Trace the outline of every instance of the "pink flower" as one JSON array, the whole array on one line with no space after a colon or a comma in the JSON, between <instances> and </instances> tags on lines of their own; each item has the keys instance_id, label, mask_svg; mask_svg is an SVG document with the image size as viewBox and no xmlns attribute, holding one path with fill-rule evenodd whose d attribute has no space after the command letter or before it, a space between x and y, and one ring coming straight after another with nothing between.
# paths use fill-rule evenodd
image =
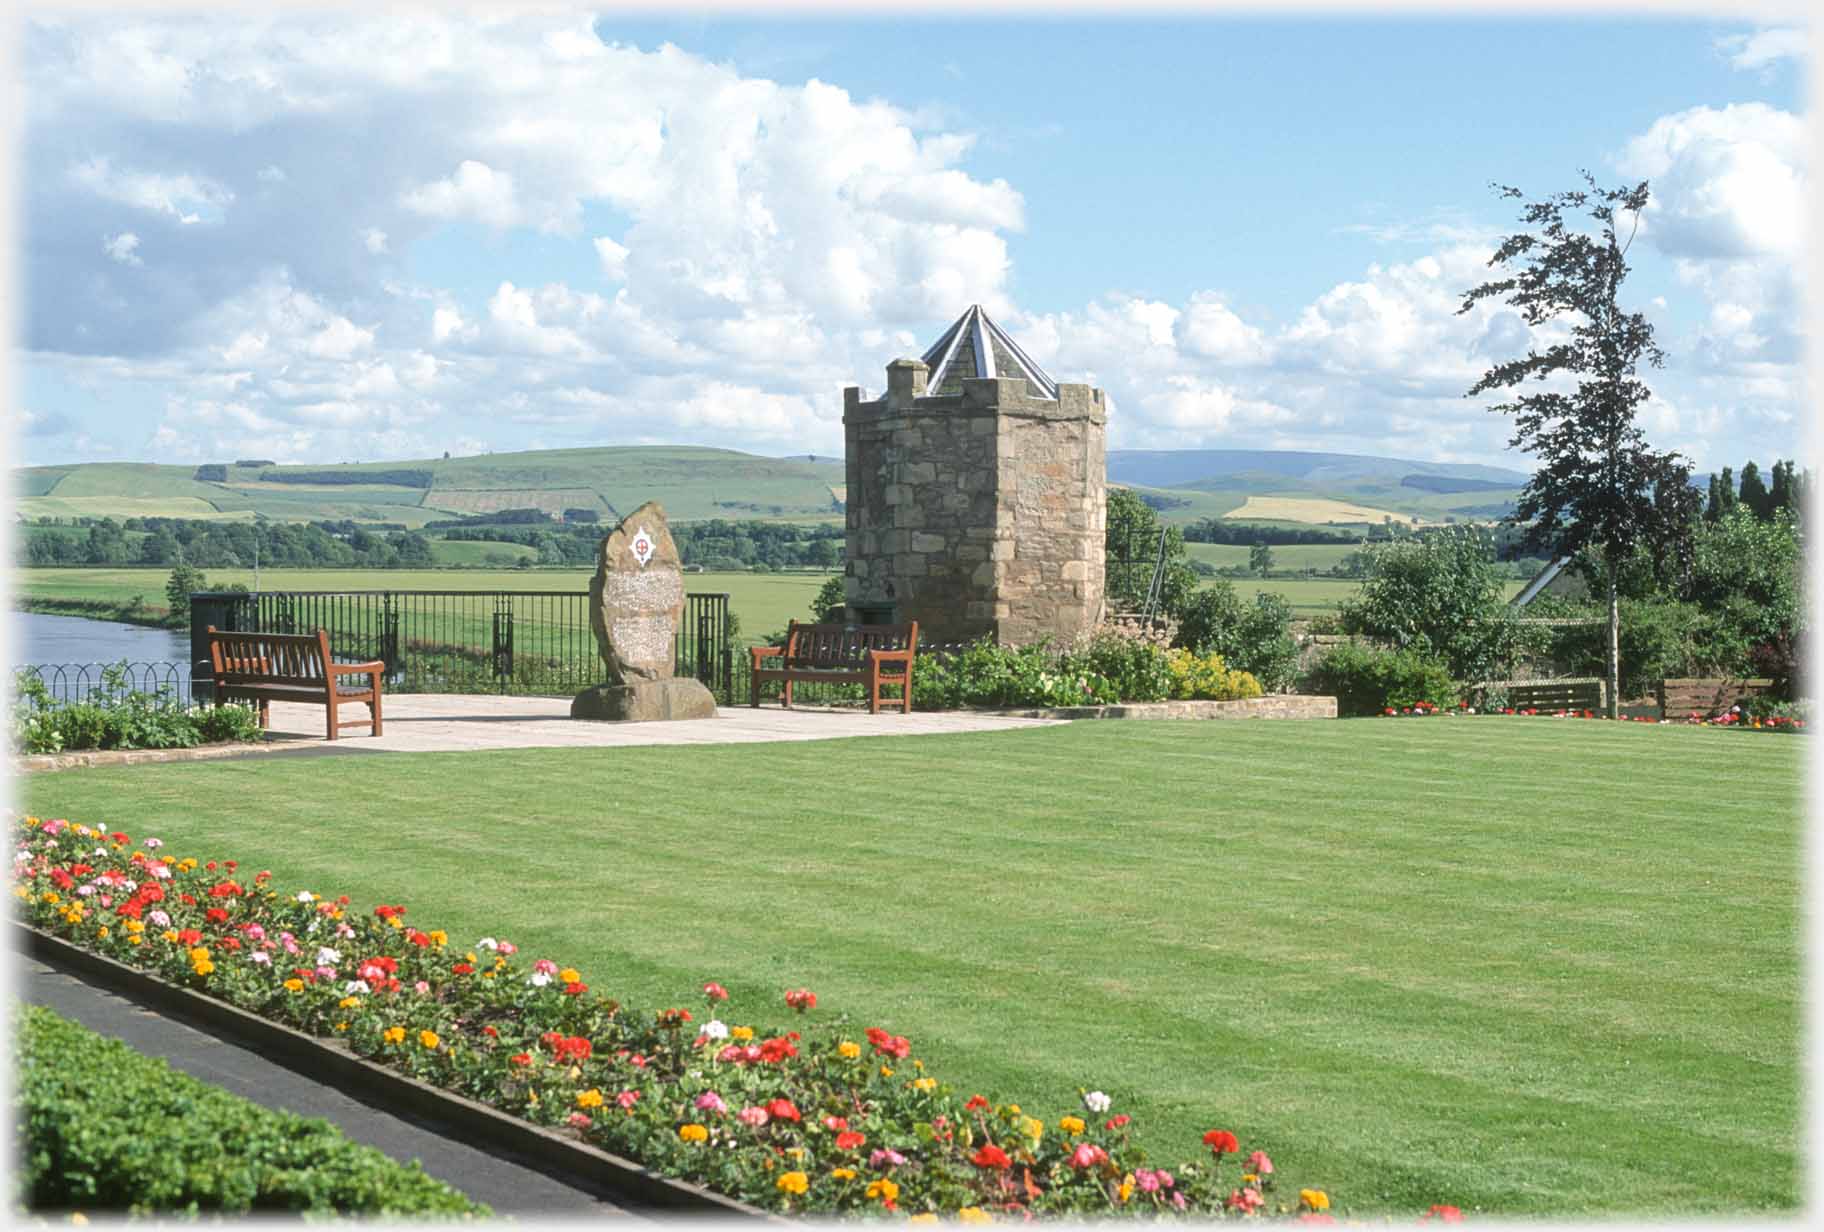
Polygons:
<instances>
[{"instance_id":1,"label":"pink flower","mask_svg":"<svg viewBox=\"0 0 1824 1232\"><path fill-rule=\"evenodd\" d=\"M414 983L414 991L421 995L430 993L430 986L427 981L419 980ZM330 971L330 977L334 975L334 971Z\"/></svg>"},{"instance_id":2,"label":"pink flower","mask_svg":"<svg viewBox=\"0 0 1824 1232\"><path fill-rule=\"evenodd\" d=\"M640 1091L631 1089L623 1091L617 1095L616 1102L622 1109L630 1111L640 1099Z\"/></svg>"},{"instance_id":3,"label":"pink flower","mask_svg":"<svg viewBox=\"0 0 1824 1232\"><path fill-rule=\"evenodd\" d=\"M541 974L552 975L558 974L559 968L555 962L547 959L539 959L533 965L534 971Z\"/></svg>"},{"instance_id":4,"label":"pink flower","mask_svg":"<svg viewBox=\"0 0 1824 1232\"><path fill-rule=\"evenodd\" d=\"M155 910L149 914L149 920L156 926L162 928L168 927L170 923L170 919L168 915L161 910Z\"/></svg>"},{"instance_id":5,"label":"pink flower","mask_svg":"<svg viewBox=\"0 0 1824 1232\"><path fill-rule=\"evenodd\" d=\"M740 1045L730 1044L719 1051L716 1056L716 1061L728 1063L739 1063L743 1058L743 1050Z\"/></svg>"},{"instance_id":6,"label":"pink flower","mask_svg":"<svg viewBox=\"0 0 1824 1232\"><path fill-rule=\"evenodd\" d=\"M1263 1205L1264 1201L1261 1192L1250 1186L1232 1192L1224 1203L1229 1209L1241 1211L1244 1215L1251 1214Z\"/></svg>"},{"instance_id":7,"label":"pink flower","mask_svg":"<svg viewBox=\"0 0 1824 1232\"><path fill-rule=\"evenodd\" d=\"M1174 1192L1172 1199L1174 1208L1181 1211L1185 1209L1187 1205L1186 1198L1182 1192Z\"/></svg>"},{"instance_id":8,"label":"pink flower","mask_svg":"<svg viewBox=\"0 0 1824 1232\"><path fill-rule=\"evenodd\" d=\"M326 980L335 980L337 973L335 967L326 966L319 966L314 969L319 977Z\"/></svg>"},{"instance_id":9,"label":"pink flower","mask_svg":"<svg viewBox=\"0 0 1824 1232\"><path fill-rule=\"evenodd\" d=\"M877 1149L870 1154L869 1161L869 1167L877 1171L906 1163L905 1157L896 1151L889 1149Z\"/></svg>"},{"instance_id":10,"label":"pink flower","mask_svg":"<svg viewBox=\"0 0 1824 1232\"><path fill-rule=\"evenodd\" d=\"M265 931L261 925L257 923L248 923L245 928L246 935L256 941L264 940L265 936Z\"/></svg>"},{"instance_id":11,"label":"pink flower","mask_svg":"<svg viewBox=\"0 0 1824 1232\"><path fill-rule=\"evenodd\" d=\"M1272 1175L1275 1169L1270 1159L1264 1151L1256 1150L1247 1157L1246 1166L1246 1171L1262 1176Z\"/></svg>"},{"instance_id":12,"label":"pink flower","mask_svg":"<svg viewBox=\"0 0 1824 1232\"><path fill-rule=\"evenodd\" d=\"M1149 1193L1157 1192L1163 1187L1157 1172L1142 1168L1135 1171L1134 1176L1136 1185L1141 1191Z\"/></svg>"},{"instance_id":13,"label":"pink flower","mask_svg":"<svg viewBox=\"0 0 1824 1232\"><path fill-rule=\"evenodd\" d=\"M255 951L248 955L250 961L256 964L263 965L270 965L270 958L268 954L262 951Z\"/></svg>"},{"instance_id":14,"label":"pink flower","mask_svg":"<svg viewBox=\"0 0 1824 1232\"><path fill-rule=\"evenodd\" d=\"M1079 1144L1069 1157L1071 1165L1081 1170L1089 1169L1107 1161L1108 1157L1104 1149L1086 1142Z\"/></svg>"},{"instance_id":15,"label":"pink flower","mask_svg":"<svg viewBox=\"0 0 1824 1232\"><path fill-rule=\"evenodd\" d=\"M741 1110L737 1115L738 1119L744 1124L756 1129L765 1125L769 1118L767 1111L763 1108L756 1106L750 1106Z\"/></svg>"},{"instance_id":16,"label":"pink flower","mask_svg":"<svg viewBox=\"0 0 1824 1232\"><path fill-rule=\"evenodd\" d=\"M697 1109L720 1115L727 1113L727 1105L717 1092L709 1091L698 1096L694 1104Z\"/></svg>"},{"instance_id":17,"label":"pink flower","mask_svg":"<svg viewBox=\"0 0 1824 1232\"><path fill-rule=\"evenodd\" d=\"M714 981L706 983L703 987L703 992L707 999L712 1002L727 1000L729 995L724 987Z\"/></svg>"},{"instance_id":18,"label":"pink flower","mask_svg":"<svg viewBox=\"0 0 1824 1232\"><path fill-rule=\"evenodd\" d=\"M497 943L497 952L503 955L511 955L517 952L517 947L506 940L502 940Z\"/></svg>"},{"instance_id":19,"label":"pink flower","mask_svg":"<svg viewBox=\"0 0 1824 1232\"><path fill-rule=\"evenodd\" d=\"M591 1123L591 1118L585 1113L579 1111L571 1113L568 1119L570 1125L579 1128L587 1128Z\"/></svg>"}]
</instances>

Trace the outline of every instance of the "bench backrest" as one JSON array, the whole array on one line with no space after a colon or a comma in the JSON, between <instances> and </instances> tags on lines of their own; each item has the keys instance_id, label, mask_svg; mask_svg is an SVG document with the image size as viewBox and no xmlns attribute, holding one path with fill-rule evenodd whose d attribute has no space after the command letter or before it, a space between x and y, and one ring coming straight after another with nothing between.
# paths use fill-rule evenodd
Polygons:
<instances>
[{"instance_id":1,"label":"bench backrest","mask_svg":"<svg viewBox=\"0 0 1824 1232\"><path fill-rule=\"evenodd\" d=\"M1706 716L1728 709L1743 700L1768 691L1773 681L1765 679L1748 680L1717 678L1668 678L1659 683L1658 698L1664 718L1681 718L1693 712Z\"/></svg>"},{"instance_id":2,"label":"bench backrest","mask_svg":"<svg viewBox=\"0 0 1824 1232\"><path fill-rule=\"evenodd\" d=\"M1529 708L1552 712L1563 710L1600 712L1605 708L1606 684L1596 680L1569 680L1506 685L1508 705L1517 710Z\"/></svg>"},{"instance_id":3,"label":"bench backrest","mask_svg":"<svg viewBox=\"0 0 1824 1232\"><path fill-rule=\"evenodd\" d=\"M217 631L210 625L208 632L213 671L217 681L224 683L278 682L302 684L327 684L326 663L330 661L327 631L320 629L308 634L288 634Z\"/></svg>"},{"instance_id":4,"label":"bench backrest","mask_svg":"<svg viewBox=\"0 0 1824 1232\"><path fill-rule=\"evenodd\" d=\"M866 664L868 650L916 650L917 622L900 625L850 625L834 623L799 623L795 621L790 624L783 658L787 667L804 668L838 668L861 667Z\"/></svg>"}]
</instances>

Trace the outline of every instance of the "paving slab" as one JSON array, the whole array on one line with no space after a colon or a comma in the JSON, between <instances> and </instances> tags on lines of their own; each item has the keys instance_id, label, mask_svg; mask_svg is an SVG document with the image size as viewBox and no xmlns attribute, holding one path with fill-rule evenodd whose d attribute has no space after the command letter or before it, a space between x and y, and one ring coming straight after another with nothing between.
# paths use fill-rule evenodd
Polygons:
<instances>
[{"instance_id":1,"label":"paving slab","mask_svg":"<svg viewBox=\"0 0 1824 1232\"><path fill-rule=\"evenodd\" d=\"M363 729L345 730L333 745L341 752L424 752L553 747L577 748L802 741L875 736L903 736L1017 730L1050 725L1058 720L971 713L887 712L875 715L853 710L770 705L721 707L712 719L641 722L574 720L569 717L570 699L489 695L399 694L384 697L382 737L372 737ZM270 726L275 739L289 745L326 747L324 708L277 701L271 705Z\"/></svg>"},{"instance_id":2,"label":"paving slab","mask_svg":"<svg viewBox=\"0 0 1824 1232\"><path fill-rule=\"evenodd\" d=\"M223 1040L116 993L97 988L45 962L16 952L9 954L17 979L15 987L22 1000L45 1007L146 1054L163 1058L175 1068L269 1108L330 1120L350 1139L376 1148L402 1162L419 1159L426 1173L491 1206L497 1214L539 1219L657 1218L664 1213L607 1200L539 1170L534 1161L514 1158L443 1135L411 1118L362 1101L283 1066L246 1047Z\"/></svg>"}]
</instances>

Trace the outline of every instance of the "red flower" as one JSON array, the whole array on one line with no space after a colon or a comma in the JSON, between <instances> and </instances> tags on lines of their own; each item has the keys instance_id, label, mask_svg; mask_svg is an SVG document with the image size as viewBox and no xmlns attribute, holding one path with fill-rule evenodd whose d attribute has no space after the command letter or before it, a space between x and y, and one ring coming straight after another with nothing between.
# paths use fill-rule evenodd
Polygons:
<instances>
[{"instance_id":1,"label":"red flower","mask_svg":"<svg viewBox=\"0 0 1824 1232\"><path fill-rule=\"evenodd\" d=\"M823 1118L822 1123L825 1127L833 1131L847 1130L848 1124L846 1118L830 1115Z\"/></svg>"},{"instance_id":2,"label":"red flower","mask_svg":"<svg viewBox=\"0 0 1824 1232\"><path fill-rule=\"evenodd\" d=\"M784 999L786 1004L802 1013L815 1008L817 1000L816 994L808 989L802 988L785 992Z\"/></svg>"},{"instance_id":3,"label":"red flower","mask_svg":"<svg viewBox=\"0 0 1824 1232\"><path fill-rule=\"evenodd\" d=\"M93 867L87 863L79 862L71 866L70 872L75 875L84 875L94 872Z\"/></svg>"},{"instance_id":4,"label":"red flower","mask_svg":"<svg viewBox=\"0 0 1824 1232\"><path fill-rule=\"evenodd\" d=\"M61 890L66 891L70 890L74 884L74 878L68 873L61 869L53 868L50 872L50 876L55 885Z\"/></svg>"},{"instance_id":5,"label":"red flower","mask_svg":"<svg viewBox=\"0 0 1824 1232\"><path fill-rule=\"evenodd\" d=\"M428 947L431 943L430 937L426 933L416 930L410 930L407 934L407 939L410 943L420 947Z\"/></svg>"},{"instance_id":6,"label":"red flower","mask_svg":"<svg viewBox=\"0 0 1824 1232\"><path fill-rule=\"evenodd\" d=\"M193 906L197 905L197 901L194 897L187 893L181 893L179 899L187 905Z\"/></svg>"},{"instance_id":7,"label":"red flower","mask_svg":"<svg viewBox=\"0 0 1824 1232\"><path fill-rule=\"evenodd\" d=\"M380 905L375 908L374 915L384 921L404 914L407 909L403 906Z\"/></svg>"},{"instance_id":8,"label":"red flower","mask_svg":"<svg viewBox=\"0 0 1824 1232\"><path fill-rule=\"evenodd\" d=\"M587 991L588 987L587 983L577 982L573 982L566 985L563 991L566 995L573 996L578 996Z\"/></svg>"},{"instance_id":9,"label":"red flower","mask_svg":"<svg viewBox=\"0 0 1824 1232\"><path fill-rule=\"evenodd\" d=\"M902 1059L910 1054L910 1045L905 1036L892 1036L882 1029L875 1027L871 1027L866 1030L866 1036L879 1054Z\"/></svg>"},{"instance_id":10,"label":"red flower","mask_svg":"<svg viewBox=\"0 0 1824 1232\"><path fill-rule=\"evenodd\" d=\"M712 981L707 983L703 987L703 992L709 1002L723 1001L727 1000L729 995L726 989L718 983Z\"/></svg>"},{"instance_id":11,"label":"red flower","mask_svg":"<svg viewBox=\"0 0 1824 1232\"><path fill-rule=\"evenodd\" d=\"M838 1134L835 1140L835 1144L839 1150L851 1150L864 1146L867 1140L864 1134L853 1131L845 1131Z\"/></svg>"},{"instance_id":12,"label":"red flower","mask_svg":"<svg viewBox=\"0 0 1824 1232\"><path fill-rule=\"evenodd\" d=\"M1433 1204L1429 1210L1426 1219L1436 1218L1444 1222L1451 1223L1462 1222L1462 1214L1459 1208L1449 1205Z\"/></svg>"},{"instance_id":13,"label":"red flower","mask_svg":"<svg viewBox=\"0 0 1824 1232\"><path fill-rule=\"evenodd\" d=\"M216 862L212 860L205 864L205 869L208 871L215 871L218 867Z\"/></svg>"},{"instance_id":14,"label":"red flower","mask_svg":"<svg viewBox=\"0 0 1824 1232\"><path fill-rule=\"evenodd\" d=\"M1202 1140L1206 1146L1210 1147L1213 1153L1219 1157L1225 1153L1234 1153L1239 1151L1239 1145L1238 1140L1232 1132L1225 1130L1213 1130L1206 1133Z\"/></svg>"},{"instance_id":15,"label":"red flower","mask_svg":"<svg viewBox=\"0 0 1824 1232\"><path fill-rule=\"evenodd\" d=\"M129 836L121 832L113 832L110 836L113 842L122 843L126 843L130 842Z\"/></svg>"},{"instance_id":16,"label":"red flower","mask_svg":"<svg viewBox=\"0 0 1824 1232\"><path fill-rule=\"evenodd\" d=\"M238 950L241 945L239 939L232 937L226 937L221 942L222 946L231 950Z\"/></svg>"},{"instance_id":17,"label":"red flower","mask_svg":"<svg viewBox=\"0 0 1824 1232\"><path fill-rule=\"evenodd\" d=\"M452 970L453 974L460 975L472 974L474 970L473 966L466 962L453 964Z\"/></svg>"},{"instance_id":18,"label":"red flower","mask_svg":"<svg viewBox=\"0 0 1824 1232\"><path fill-rule=\"evenodd\" d=\"M788 1120L796 1122L801 1119L799 1111L791 1101L783 1098L775 1098L765 1106L770 1117L776 1120Z\"/></svg>"},{"instance_id":19,"label":"red flower","mask_svg":"<svg viewBox=\"0 0 1824 1232\"><path fill-rule=\"evenodd\" d=\"M1071 1165L1080 1170L1086 1170L1107 1162L1108 1156L1102 1148L1090 1143L1079 1143L1068 1159Z\"/></svg>"},{"instance_id":20,"label":"red flower","mask_svg":"<svg viewBox=\"0 0 1824 1232\"><path fill-rule=\"evenodd\" d=\"M498 1038L498 1030L490 1025L482 1027L482 1033L492 1038Z\"/></svg>"},{"instance_id":21,"label":"red flower","mask_svg":"<svg viewBox=\"0 0 1824 1232\"><path fill-rule=\"evenodd\" d=\"M256 884L261 884L268 880L272 877L272 873L268 870L262 870L256 874L254 880Z\"/></svg>"},{"instance_id":22,"label":"red flower","mask_svg":"<svg viewBox=\"0 0 1824 1232\"><path fill-rule=\"evenodd\" d=\"M206 921L212 924L218 924L225 923L228 918L228 914L226 910L219 908L211 908L206 911Z\"/></svg>"},{"instance_id":23,"label":"red flower","mask_svg":"<svg viewBox=\"0 0 1824 1232\"><path fill-rule=\"evenodd\" d=\"M179 932L179 939L185 946L196 946L202 939L202 935L198 930L190 929L184 929Z\"/></svg>"},{"instance_id":24,"label":"red flower","mask_svg":"<svg viewBox=\"0 0 1824 1232\"><path fill-rule=\"evenodd\" d=\"M510 1060L515 1064L525 1066L529 1066L532 1062L532 1058L530 1054L523 1052L511 1056Z\"/></svg>"},{"instance_id":25,"label":"red flower","mask_svg":"<svg viewBox=\"0 0 1824 1232\"><path fill-rule=\"evenodd\" d=\"M965 1105L965 1110L975 1110L988 1108L990 1104L986 1098L978 1094L973 1094Z\"/></svg>"},{"instance_id":26,"label":"red flower","mask_svg":"<svg viewBox=\"0 0 1824 1232\"><path fill-rule=\"evenodd\" d=\"M799 1053L790 1037L776 1037L763 1041L758 1050L758 1060L769 1063L778 1063Z\"/></svg>"},{"instance_id":27,"label":"red flower","mask_svg":"<svg viewBox=\"0 0 1824 1232\"><path fill-rule=\"evenodd\" d=\"M1011 1168L1011 1161L1004 1151L996 1145L989 1143L976 1152L971 1158L971 1162L979 1168L1004 1170Z\"/></svg>"},{"instance_id":28,"label":"red flower","mask_svg":"<svg viewBox=\"0 0 1824 1232\"><path fill-rule=\"evenodd\" d=\"M1112 1130L1118 1130L1124 1127L1130 1123L1131 1117L1127 1114L1117 1114L1107 1122L1105 1128Z\"/></svg>"}]
</instances>

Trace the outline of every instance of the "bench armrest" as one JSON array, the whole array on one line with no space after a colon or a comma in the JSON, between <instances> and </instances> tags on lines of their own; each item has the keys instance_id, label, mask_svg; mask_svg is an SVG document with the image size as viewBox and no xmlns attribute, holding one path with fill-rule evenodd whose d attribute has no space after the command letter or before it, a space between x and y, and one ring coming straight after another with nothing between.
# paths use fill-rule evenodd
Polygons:
<instances>
[{"instance_id":1,"label":"bench armrest","mask_svg":"<svg viewBox=\"0 0 1824 1232\"><path fill-rule=\"evenodd\" d=\"M783 647L769 646L755 646L750 648L753 666L757 669L762 659L769 657L778 657L783 655L784 651Z\"/></svg>"},{"instance_id":2,"label":"bench armrest","mask_svg":"<svg viewBox=\"0 0 1824 1232\"><path fill-rule=\"evenodd\" d=\"M915 652L909 649L891 650L869 649L865 652L869 659L879 662L911 662Z\"/></svg>"},{"instance_id":3,"label":"bench armrest","mask_svg":"<svg viewBox=\"0 0 1824 1232\"><path fill-rule=\"evenodd\" d=\"M327 666L331 676L342 675L379 674L385 672L386 664L382 661L373 661L359 664L347 664L329 663Z\"/></svg>"}]
</instances>

